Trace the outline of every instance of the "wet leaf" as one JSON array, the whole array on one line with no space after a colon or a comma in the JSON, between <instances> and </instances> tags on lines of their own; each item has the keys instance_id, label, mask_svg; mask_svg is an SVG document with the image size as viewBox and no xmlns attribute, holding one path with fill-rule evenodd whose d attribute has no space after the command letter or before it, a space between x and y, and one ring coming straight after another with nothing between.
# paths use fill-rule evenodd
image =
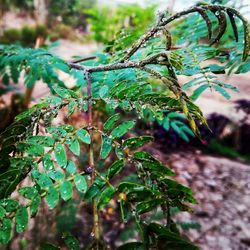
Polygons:
<instances>
[{"instance_id":1,"label":"wet leaf","mask_svg":"<svg viewBox=\"0 0 250 250\"><path fill-rule=\"evenodd\" d=\"M59 200L59 195L58 191L55 187L51 186L52 187L49 187L46 197L47 198L45 198L49 208L52 209L58 204Z\"/></svg>"},{"instance_id":2,"label":"wet leaf","mask_svg":"<svg viewBox=\"0 0 250 250\"><path fill-rule=\"evenodd\" d=\"M54 151L57 162L61 167L66 167L67 161L67 157L64 146L62 144L58 144L55 146L55 150Z\"/></svg>"},{"instance_id":3,"label":"wet leaf","mask_svg":"<svg viewBox=\"0 0 250 250\"><path fill-rule=\"evenodd\" d=\"M105 135L102 135L102 142L100 154L101 159L106 159L111 151L112 149L112 139L109 137Z\"/></svg>"},{"instance_id":4,"label":"wet leaf","mask_svg":"<svg viewBox=\"0 0 250 250\"><path fill-rule=\"evenodd\" d=\"M73 192L72 185L70 181L65 181L61 184L60 189L60 193L63 200L66 201L72 198Z\"/></svg>"},{"instance_id":5,"label":"wet leaf","mask_svg":"<svg viewBox=\"0 0 250 250\"><path fill-rule=\"evenodd\" d=\"M87 188L87 183L85 177L81 175L76 175L74 178L74 182L78 191L82 192L86 192Z\"/></svg>"}]
</instances>

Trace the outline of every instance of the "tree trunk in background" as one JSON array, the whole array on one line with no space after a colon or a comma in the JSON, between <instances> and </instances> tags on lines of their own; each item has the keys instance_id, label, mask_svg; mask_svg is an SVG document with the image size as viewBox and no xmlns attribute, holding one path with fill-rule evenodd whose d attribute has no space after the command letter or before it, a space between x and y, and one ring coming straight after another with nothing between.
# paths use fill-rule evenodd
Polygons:
<instances>
[{"instance_id":1,"label":"tree trunk in background","mask_svg":"<svg viewBox=\"0 0 250 250\"><path fill-rule=\"evenodd\" d=\"M46 25L48 20L47 21L48 16L47 1L45 0L34 0L34 3L35 15L37 23Z\"/></svg>"}]
</instances>

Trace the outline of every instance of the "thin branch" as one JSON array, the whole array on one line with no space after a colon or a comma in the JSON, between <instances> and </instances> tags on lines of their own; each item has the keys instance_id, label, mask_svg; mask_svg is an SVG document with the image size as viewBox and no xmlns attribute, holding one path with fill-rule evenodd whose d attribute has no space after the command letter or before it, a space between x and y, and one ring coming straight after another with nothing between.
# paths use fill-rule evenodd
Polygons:
<instances>
[{"instance_id":1,"label":"thin branch","mask_svg":"<svg viewBox=\"0 0 250 250\"><path fill-rule=\"evenodd\" d=\"M92 90L91 79L91 75L89 71L85 70L85 72L84 73L87 84L87 96L89 97L88 102L88 126L91 127L93 126L93 122L92 105ZM93 211L93 231L95 239L96 239L98 243L100 239L100 232L99 217L98 213L96 197L92 199ZM89 146L89 166L92 168L91 185L94 181L96 176L96 172L94 160L94 156L93 141ZM93 130L89 130L89 134L90 134L92 141L93 139Z\"/></svg>"}]
</instances>

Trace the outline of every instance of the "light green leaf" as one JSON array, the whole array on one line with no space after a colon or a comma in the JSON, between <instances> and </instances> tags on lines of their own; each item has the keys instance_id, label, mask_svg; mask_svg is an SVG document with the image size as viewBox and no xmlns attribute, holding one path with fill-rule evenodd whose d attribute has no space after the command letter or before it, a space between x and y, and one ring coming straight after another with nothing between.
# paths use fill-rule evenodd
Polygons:
<instances>
[{"instance_id":1,"label":"light green leaf","mask_svg":"<svg viewBox=\"0 0 250 250\"><path fill-rule=\"evenodd\" d=\"M109 91L109 87L106 85L102 87L101 87L99 91L99 95L101 99L102 97L102 99L106 97L107 97Z\"/></svg>"},{"instance_id":2,"label":"light green leaf","mask_svg":"<svg viewBox=\"0 0 250 250\"><path fill-rule=\"evenodd\" d=\"M89 134L86 130L81 128L80 130L79 128L76 134L80 140L84 143L89 144L91 143L91 138Z\"/></svg>"},{"instance_id":3,"label":"light green leaf","mask_svg":"<svg viewBox=\"0 0 250 250\"><path fill-rule=\"evenodd\" d=\"M69 174L74 174L76 171L76 166L73 161L69 160L67 165L66 170L67 170Z\"/></svg>"},{"instance_id":4,"label":"light green leaf","mask_svg":"<svg viewBox=\"0 0 250 250\"><path fill-rule=\"evenodd\" d=\"M70 145L69 147L72 153L78 156L80 155L80 145L77 139L73 140L70 141Z\"/></svg>"},{"instance_id":5,"label":"light green leaf","mask_svg":"<svg viewBox=\"0 0 250 250\"><path fill-rule=\"evenodd\" d=\"M70 199L72 197L73 193L72 185L70 181L65 181L61 184L60 189L60 193L63 200L66 201Z\"/></svg>"},{"instance_id":6,"label":"light green leaf","mask_svg":"<svg viewBox=\"0 0 250 250\"><path fill-rule=\"evenodd\" d=\"M67 157L64 146L61 144L57 144L55 147L55 152L54 150L56 161L57 159L57 163L62 167L65 167L67 163Z\"/></svg>"},{"instance_id":7,"label":"light green leaf","mask_svg":"<svg viewBox=\"0 0 250 250\"><path fill-rule=\"evenodd\" d=\"M87 183L85 177L80 175L76 175L74 178L74 182L78 191L82 192L86 192L87 188Z\"/></svg>"},{"instance_id":8,"label":"light green leaf","mask_svg":"<svg viewBox=\"0 0 250 250\"><path fill-rule=\"evenodd\" d=\"M214 85L213 88L217 91L223 96L227 99L230 99L231 97L225 89L217 85Z\"/></svg>"}]
</instances>

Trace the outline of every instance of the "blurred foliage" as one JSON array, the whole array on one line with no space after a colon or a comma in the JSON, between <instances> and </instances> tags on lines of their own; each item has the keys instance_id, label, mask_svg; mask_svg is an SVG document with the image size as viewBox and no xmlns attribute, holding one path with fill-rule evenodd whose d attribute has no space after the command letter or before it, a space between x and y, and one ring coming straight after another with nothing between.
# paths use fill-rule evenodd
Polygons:
<instances>
[{"instance_id":1,"label":"blurred foliage","mask_svg":"<svg viewBox=\"0 0 250 250\"><path fill-rule=\"evenodd\" d=\"M21 29L8 29L4 31L2 36L0 38L0 43L4 44L8 44L19 43L23 46L27 46L32 47L34 46L37 38L39 37L46 38L48 34L47 29L45 26L41 25L38 25L34 27L29 26L25 26Z\"/></svg>"},{"instance_id":2,"label":"blurred foliage","mask_svg":"<svg viewBox=\"0 0 250 250\"><path fill-rule=\"evenodd\" d=\"M146 6L148 7L142 7L136 4L131 4L127 5L119 5L115 8L111 8L108 6L96 6L86 11L89 16L87 19L90 25L91 37L96 41L104 44L108 46L108 51L115 51L120 49L124 49L124 46L128 46L141 35L145 32L155 18L156 5Z\"/></svg>"},{"instance_id":3,"label":"blurred foliage","mask_svg":"<svg viewBox=\"0 0 250 250\"><path fill-rule=\"evenodd\" d=\"M97 1L95 0L83 0L85 1L77 0L59 0L55 1L53 0L49 0L48 2L49 18L49 26L52 27L55 25L53 24L58 22L58 18L66 25L70 25L74 27L77 27L83 25L85 21L85 11L95 5Z\"/></svg>"}]
</instances>

